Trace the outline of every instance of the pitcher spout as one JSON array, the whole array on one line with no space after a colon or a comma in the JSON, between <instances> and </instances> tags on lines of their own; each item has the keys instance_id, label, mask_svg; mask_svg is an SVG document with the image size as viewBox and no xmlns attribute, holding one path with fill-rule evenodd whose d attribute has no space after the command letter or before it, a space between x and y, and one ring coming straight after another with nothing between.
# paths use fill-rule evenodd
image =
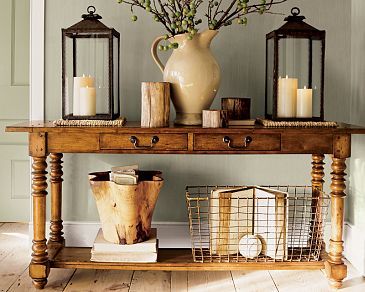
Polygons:
<instances>
[{"instance_id":1,"label":"pitcher spout","mask_svg":"<svg viewBox=\"0 0 365 292\"><path fill-rule=\"evenodd\" d=\"M213 39L218 33L220 31L216 30L209 30L209 29L204 31L199 34L199 39L201 46L206 47L210 47L210 45Z\"/></svg>"}]
</instances>

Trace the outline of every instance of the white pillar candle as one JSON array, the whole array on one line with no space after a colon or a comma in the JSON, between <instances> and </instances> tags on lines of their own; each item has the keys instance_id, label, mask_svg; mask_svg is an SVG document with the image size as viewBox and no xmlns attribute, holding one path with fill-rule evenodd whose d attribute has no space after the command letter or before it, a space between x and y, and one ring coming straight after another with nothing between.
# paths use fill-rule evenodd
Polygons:
<instances>
[{"instance_id":1,"label":"white pillar candle","mask_svg":"<svg viewBox=\"0 0 365 292\"><path fill-rule=\"evenodd\" d=\"M305 86L304 89L298 89L297 92L297 111L296 116L299 118L312 118L312 89L307 89Z\"/></svg>"},{"instance_id":2,"label":"white pillar candle","mask_svg":"<svg viewBox=\"0 0 365 292\"><path fill-rule=\"evenodd\" d=\"M279 78L278 87L277 110L277 116L285 118L291 118L296 116L296 103L297 97L298 79L294 78L290 78L289 79L287 75L286 78Z\"/></svg>"},{"instance_id":3,"label":"white pillar candle","mask_svg":"<svg viewBox=\"0 0 365 292\"><path fill-rule=\"evenodd\" d=\"M73 97L73 115L75 116L80 115L80 88L85 87L94 87L95 81L95 79L94 78L90 76L86 77L84 74L82 77L74 77Z\"/></svg>"},{"instance_id":4,"label":"white pillar candle","mask_svg":"<svg viewBox=\"0 0 365 292\"><path fill-rule=\"evenodd\" d=\"M96 115L96 88L94 87L83 87L81 88L80 89L80 111L79 115L82 116L92 116Z\"/></svg>"}]
</instances>

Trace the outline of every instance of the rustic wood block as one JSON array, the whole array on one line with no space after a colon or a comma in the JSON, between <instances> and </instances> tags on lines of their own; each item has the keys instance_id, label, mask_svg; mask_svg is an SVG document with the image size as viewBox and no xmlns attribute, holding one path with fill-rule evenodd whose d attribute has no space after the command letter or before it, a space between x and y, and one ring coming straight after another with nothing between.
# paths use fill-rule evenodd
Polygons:
<instances>
[{"instance_id":1,"label":"rustic wood block","mask_svg":"<svg viewBox=\"0 0 365 292\"><path fill-rule=\"evenodd\" d=\"M221 106L222 110L226 110L228 111L227 116L228 120L246 120L250 119L250 115L251 99L249 98L228 97L226 98L222 98L221 101Z\"/></svg>"},{"instance_id":2,"label":"rustic wood block","mask_svg":"<svg viewBox=\"0 0 365 292\"><path fill-rule=\"evenodd\" d=\"M142 99L141 106L142 104L141 121L141 127L149 128L160 127L169 127L170 103L170 83L166 82L142 82Z\"/></svg>"},{"instance_id":3,"label":"rustic wood block","mask_svg":"<svg viewBox=\"0 0 365 292\"><path fill-rule=\"evenodd\" d=\"M222 126L222 122L221 111L219 110L203 110L202 113L202 124L203 128L219 128Z\"/></svg>"}]
</instances>

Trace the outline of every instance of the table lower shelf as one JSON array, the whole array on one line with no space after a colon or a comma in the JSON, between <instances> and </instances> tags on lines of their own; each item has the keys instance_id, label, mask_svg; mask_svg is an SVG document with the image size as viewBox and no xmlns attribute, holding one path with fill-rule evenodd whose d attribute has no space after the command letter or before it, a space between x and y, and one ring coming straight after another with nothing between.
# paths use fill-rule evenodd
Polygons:
<instances>
[{"instance_id":1,"label":"table lower shelf","mask_svg":"<svg viewBox=\"0 0 365 292\"><path fill-rule=\"evenodd\" d=\"M158 263L117 263L95 262L90 262L91 248L61 247L59 248L53 248L49 250L51 264L51 268L103 269L122 270L143 270L188 271L192 271L196 270L203 271L236 270L316 270L324 268L324 261L312 262L264 262L232 263L194 263L190 249L159 249L158 258Z\"/></svg>"}]
</instances>

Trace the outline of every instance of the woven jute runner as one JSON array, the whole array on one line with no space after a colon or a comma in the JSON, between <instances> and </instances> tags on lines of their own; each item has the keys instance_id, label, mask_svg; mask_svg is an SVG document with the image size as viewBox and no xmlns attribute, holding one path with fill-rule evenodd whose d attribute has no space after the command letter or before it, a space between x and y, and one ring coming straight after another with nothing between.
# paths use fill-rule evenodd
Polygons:
<instances>
[{"instance_id":1,"label":"woven jute runner","mask_svg":"<svg viewBox=\"0 0 365 292\"><path fill-rule=\"evenodd\" d=\"M320 128L334 128L338 127L338 123L337 122L329 121L322 121L324 122L318 121L275 121L264 119L257 119L256 121L257 123L269 128L290 127L298 127L311 128L315 127Z\"/></svg>"},{"instance_id":2,"label":"woven jute runner","mask_svg":"<svg viewBox=\"0 0 365 292\"><path fill-rule=\"evenodd\" d=\"M114 120L65 120L61 119L53 121L54 126L65 127L122 127L126 124L126 119L124 117Z\"/></svg>"}]
</instances>

